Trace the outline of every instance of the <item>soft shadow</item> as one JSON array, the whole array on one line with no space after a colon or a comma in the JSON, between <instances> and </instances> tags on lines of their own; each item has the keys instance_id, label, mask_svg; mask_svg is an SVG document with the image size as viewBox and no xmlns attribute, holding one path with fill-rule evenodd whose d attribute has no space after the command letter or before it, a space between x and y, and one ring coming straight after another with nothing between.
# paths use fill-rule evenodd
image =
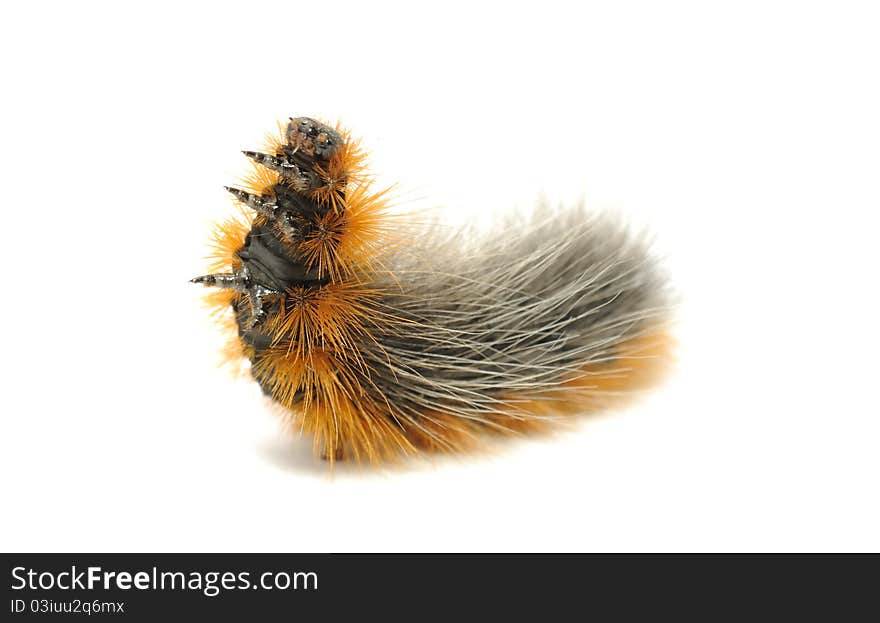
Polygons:
<instances>
[{"instance_id":1,"label":"soft shadow","mask_svg":"<svg viewBox=\"0 0 880 623\"><path fill-rule=\"evenodd\" d=\"M355 475L362 476L375 475L379 473L387 473L385 469L374 467L362 466L350 461L335 461L332 468L328 462L315 455L311 443L306 439L293 439L287 437L265 439L257 447L257 453L268 463L280 470L329 479L341 476Z\"/></svg>"},{"instance_id":2,"label":"soft shadow","mask_svg":"<svg viewBox=\"0 0 880 623\"><path fill-rule=\"evenodd\" d=\"M329 462L314 454L311 439L304 437L295 437L283 434L262 440L255 449L261 458L274 467L286 472L302 474L329 480L340 477L388 477L396 474L438 470L448 466L464 466L493 462L504 457L508 457L521 447L539 443L551 443L560 436L584 432L590 421L613 416L623 409L609 406L604 410L584 414L580 417L560 418L543 430L533 431L528 434L516 433L506 436L488 434L482 437L478 446L455 453L430 453L391 460L381 465L357 463L351 460L336 460L331 468ZM640 396L632 396L631 401L636 403Z\"/></svg>"},{"instance_id":3,"label":"soft shadow","mask_svg":"<svg viewBox=\"0 0 880 623\"><path fill-rule=\"evenodd\" d=\"M379 465L357 463L349 460L335 461L332 468L328 462L315 455L310 440L303 438L291 438L283 435L279 437L268 438L259 443L256 449L261 458L276 468L288 472L308 475L319 478L330 480L341 477L372 478L385 477L422 471L435 471L449 465L458 466L491 462L525 440L506 438L502 444L495 444L491 438L487 438L479 450L473 450L452 454L440 454L430 453L418 456L404 457Z\"/></svg>"}]
</instances>

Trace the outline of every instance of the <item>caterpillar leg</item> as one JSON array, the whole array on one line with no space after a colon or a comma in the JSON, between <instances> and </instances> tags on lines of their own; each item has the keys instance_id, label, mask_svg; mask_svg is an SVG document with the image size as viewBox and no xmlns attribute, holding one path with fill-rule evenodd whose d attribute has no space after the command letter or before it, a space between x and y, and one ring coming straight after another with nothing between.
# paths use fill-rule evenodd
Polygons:
<instances>
[{"instance_id":1,"label":"caterpillar leg","mask_svg":"<svg viewBox=\"0 0 880 623\"><path fill-rule=\"evenodd\" d=\"M229 289L246 294L250 303L250 314L246 324L247 328L251 329L265 321L266 314L264 302L267 296L278 293L256 283L250 277L247 268L244 266L232 274L210 274L196 277L190 280L193 283L203 284L207 287L216 287L224 289Z\"/></svg>"},{"instance_id":2,"label":"caterpillar leg","mask_svg":"<svg viewBox=\"0 0 880 623\"><path fill-rule=\"evenodd\" d=\"M243 151L242 153L256 163L270 170L281 174L293 189L302 192L310 189L319 187L321 183L317 175L301 165L294 158L294 152L272 155L254 151Z\"/></svg>"},{"instance_id":3,"label":"caterpillar leg","mask_svg":"<svg viewBox=\"0 0 880 623\"><path fill-rule=\"evenodd\" d=\"M194 277L190 281L191 283L202 284L208 287L215 287L234 290L240 292L246 292L248 288L248 279L244 271L230 274L211 274Z\"/></svg>"},{"instance_id":4,"label":"caterpillar leg","mask_svg":"<svg viewBox=\"0 0 880 623\"><path fill-rule=\"evenodd\" d=\"M252 209L259 215L269 219L275 219L276 215L277 205L273 195L262 196L242 190L234 187L224 186L224 189L228 192L240 203Z\"/></svg>"}]
</instances>

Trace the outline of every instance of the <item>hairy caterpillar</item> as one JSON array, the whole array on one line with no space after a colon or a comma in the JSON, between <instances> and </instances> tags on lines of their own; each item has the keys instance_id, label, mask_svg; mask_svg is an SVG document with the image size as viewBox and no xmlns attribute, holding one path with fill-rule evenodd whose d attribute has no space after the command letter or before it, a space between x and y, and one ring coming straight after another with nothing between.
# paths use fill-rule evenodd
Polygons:
<instances>
[{"instance_id":1,"label":"hairy caterpillar","mask_svg":"<svg viewBox=\"0 0 880 623\"><path fill-rule=\"evenodd\" d=\"M386 211L388 191L375 190L365 170L365 153L348 132L305 117L291 118L262 152L245 151L255 168L241 188L226 188L244 209L243 216L216 225L210 273L191 281L217 288L207 298L220 314L231 309L231 342L226 356L250 360L252 374L267 395L286 408L301 430L313 436L315 447L331 462L342 457L372 462L426 450L453 451L471 447L488 432L519 432L544 428L558 416L592 409L627 396L654 377L668 348L666 325L668 310L665 280L649 256L645 243L612 218L588 215L580 208L545 211L520 224L509 224L493 239L470 240L423 231L406 238Z\"/></svg>"}]
</instances>

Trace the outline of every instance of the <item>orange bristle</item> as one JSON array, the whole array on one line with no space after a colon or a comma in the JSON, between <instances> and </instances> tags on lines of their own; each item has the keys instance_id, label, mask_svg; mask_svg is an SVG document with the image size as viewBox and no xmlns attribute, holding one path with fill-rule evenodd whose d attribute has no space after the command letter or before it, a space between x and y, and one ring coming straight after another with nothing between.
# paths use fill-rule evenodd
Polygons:
<instances>
[{"instance_id":1,"label":"orange bristle","mask_svg":"<svg viewBox=\"0 0 880 623\"><path fill-rule=\"evenodd\" d=\"M305 238L300 247L306 258L308 267L317 267L320 275L329 275L334 282L345 279L360 271L373 271L377 261L394 236L394 219L387 213L387 199L392 188L374 192L366 185L358 185L347 195L345 212L327 211L320 219L315 233Z\"/></svg>"},{"instance_id":2,"label":"orange bristle","mask_svg":"<svg viewBox=\"0 0 880 623\"><path fill-rule=\"evenodd\" d=\"M288 296L280 299L278 310L267 323L266 329L273 337L273 344L288 342L287 352L302 356L314 349L331 350L343 358L357 357L357 341L368 335L367 325L375 321L377 314L371 302L377 293L363 288L360 284L353 283L333 283L317 288L298 287L288 290Z\"/></svg>"},{"instance_id":3,"label":"orange bristle","mask_svg":"<svg viewBox=\"0 0 880 623\"><path fill-rule=\"evenodd\" d=\"M279 120L276 123L276 128L265 133L262 145L262 150L270 154L276 154L281 152L286 140L286 124Z\"/></svg>"},{"instance_id":4,"label":"orange bristle","mask_svg":"<svg viewBox=\"0 0 880 623\"><path fill-rule=\"evenodd\" d=\"M209 251L206 255L208 272L222 272L240 267L240 260L236 254L243 244L246 236L253 224L253 214L240 209L224 221L216 223L213 228L209 245Z\"/></svg>"},{"instance_id":5,"label":"orange bristle","mask_svg":"<svg viewBox=\"0 0 880 623\"><path fill-rule=\"evenodd\" d=\"M275 186L281 182L281 177L278 172L262 167L252 161L250 170L240 178L240 183L243 190L258 195L264 195L271 194Z\"/></svg>"},{"instance_id":6,"label":"orange bristle","mask_svg":"<svg viewBox=\"0 0 880 623\"><path fill-rule=\"evenodd\" d=\"M348 207L345 196L351 185L364 183L368 180L365 172L366 168L367 154L362 148L359 141L351 137L349 133L343 130L337 125L336 130L343 135L345 142L326 166L317 165L315 169L325 185L310 191L311 196L321 204L332 208L334 212L338 213L342 211L343 207Z\"/></svg>"},{"instance_id":7,"label":"orange bristle","mask_svg":"<svg viewBox=\"0 0 880 623\"><path fill-rule=\"evenodd\" d=\"M340 450L351 454L352 458L375 463L401 452L410 452L414 449L403 432L368 395L346 363L324 349L314 348L305 354L291 353L284 348L275 347L261 353L254 363L254 373L271 388L273 397L282 405L288 408L294 423L303 431L314 434L316 451L323 451L328 460L332 462Z\"/></svg>"}]
</instances>

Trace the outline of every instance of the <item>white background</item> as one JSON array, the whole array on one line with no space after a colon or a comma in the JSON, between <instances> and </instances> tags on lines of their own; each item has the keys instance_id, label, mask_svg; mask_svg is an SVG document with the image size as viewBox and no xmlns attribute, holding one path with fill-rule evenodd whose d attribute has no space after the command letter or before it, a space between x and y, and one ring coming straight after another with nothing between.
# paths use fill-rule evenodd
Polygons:
<instances>
[{"instance_id":1,"label":"white background","mask_svg":"<svg viewBox=\"0 0 880 623\"><path fill-rule=\"evenodd\" d=\"M877 230L880 205L880 22L873 3L791 2L400 4L284 1L277 3L6 3L0 11L2 65L3 347L0 549L133 551L782 550L880 550ZM398 470L340 469L331 478L306 445L288 437L252 382L234 382L215 363L219 338L200 307L200 291L186 281L201 271L210 222L231 210L223 190L246 166L239 149L257 147L265 130L291 114L342 118L373 151L373 168L383 181L400 181L402 204L442 210L449 223L498 211L526 209L540 196L624 211L656 232L683 300L679 323L680 363L669 383L633 409L584 419L575 431L547 439L507 444L489 456L439 460Z\"/></svg>"}]
</instances>

